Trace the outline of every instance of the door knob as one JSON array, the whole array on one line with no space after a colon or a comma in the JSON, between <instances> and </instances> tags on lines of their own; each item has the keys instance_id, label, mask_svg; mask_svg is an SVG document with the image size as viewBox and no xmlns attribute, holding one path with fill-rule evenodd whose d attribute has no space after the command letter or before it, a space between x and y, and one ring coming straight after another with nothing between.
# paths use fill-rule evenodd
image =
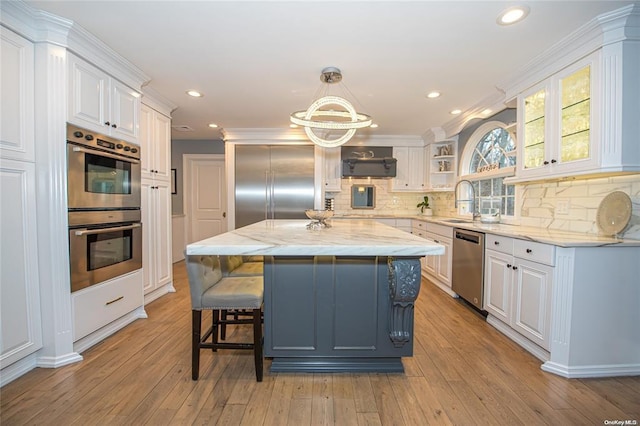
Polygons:
<instances>
[{"instance_id":1,"label":"door knob","mask_svg":"<svg viewBox=\"0 0 640 426\"><path fill-rule=\"evenodd\" d=\"M226 218L226 212L223 212L222 216L224 217L222 218Z\"/></svg>"}]
</instances>

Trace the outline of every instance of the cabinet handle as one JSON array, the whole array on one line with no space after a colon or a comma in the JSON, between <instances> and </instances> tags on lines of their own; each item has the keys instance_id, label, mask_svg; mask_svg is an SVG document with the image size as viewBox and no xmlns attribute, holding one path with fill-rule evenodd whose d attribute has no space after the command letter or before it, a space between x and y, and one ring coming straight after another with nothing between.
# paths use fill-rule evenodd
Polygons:
<instances>
[{"instance_id":1,"label":"cabinet handle","mask_svg":"<svg viewBox=\"0 0 640 426\"><path fill-rule=\"evenodd\" d=\"M557 162L555 159L552 159L551 162L553 164Z\"/></svg>"},{"instance_id":2,"label":"cabinet handle","mask_svg":"<svg viewBox=\"0 0 640 426\"><path fill-rule=\"evenodd\" d=\"M544 161L543 163L544 165L548 165L549 163L549 161Z\"/></svg>"},{"instance_id":3,"label":"cabinet handle","mask_svg":"<svg viewBox=\"0 0 640 426\"><path fill-rule=\"evenodd\" d=\"M517 266L513 266L512 268L513 270L517 270L519 268Z\"/></svg>"},{"instance_id":4,"label":"cabinet handle","mask_svg":"<svg viewBox=\"0 0 640 426\"><path fill-rule=\"evenodd\" d=\"M108 125L112 124L108 121L104 123L106 126L110 126Z\"/></svg>"},{"instance_id":5,"label":"cabinet handle","mask_svg":"<svg viewBox=\"0 0 640 426\"><path fill-rule=\"evenodd\" d=\"M433 240L434 242L439 244L440 243L439 240Z\"/></svg>"},{"instance_id":6,"label":"cabinet handle","mask_svg":"<svg viewBox=\"0 0 640 426\"><path fill-rule=\"evenodd\" d=\"M513 266L510 264L505 265L508 267L506 268L510 268Z\"/></svg>"},{"instance_id":7,"label":"cabinet handle","mask_svg":"<svg viewBox=\"0 0 640 426\"><path fill-rule=\"evenodd\" d=\"M500 244L498 241L494 241L494 245L496 245L496 246Z\"/></svg>"},{"instance_id":8,"label":"cabinet handle","mask_svg":"<svg viewBox=\"0 0 640 426\"><path fill-rule=\"evenodd\" d=\"M111 127L113 128L117 128L117 125L116 124L112 124Z\"/></svg>"},{"instance_id":9,"label":"cabinet handle","mask_svg":"<svg viewBox=\"0 0 640 426\"><path fill-rule=\"evenodd\" d=\"M105 306L107 306L116 302L123 299L124 297L125 296L121 296L115 299L105 303Z\"/></svg>"},{"instance_id":10,"label":"cabinet handle","mask_svg":"<svg viewBox=\"0 0 640 426\"><path fill-rule=\"evenodd\" d=\"M532 253L532 249L526 249L526 253L530 253L528 254Z\"/></svg>"}]
</instances>

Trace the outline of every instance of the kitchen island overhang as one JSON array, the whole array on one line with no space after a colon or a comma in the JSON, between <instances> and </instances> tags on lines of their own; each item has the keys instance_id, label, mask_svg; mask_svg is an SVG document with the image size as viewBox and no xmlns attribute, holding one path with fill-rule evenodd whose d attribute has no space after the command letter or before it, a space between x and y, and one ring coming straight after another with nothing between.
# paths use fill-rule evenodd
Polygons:
<instances>
[{"instance_id":1,"label":"kitchen island overhang","mask_svg":"<svg viewBox=\"0 0 640 426\"><path fill-rule=\"evenodd\" d=\"M186 255L264 255L265 315L265 356L273 358L271 371L336 372L354 371L403 372L401 358L413 355L413 304L419 293L421 277L420 257L444 254L444 247L411 234L371 220L332 220L330 228L306 230L307 220L267 220L187 245Z\"/></svg>"}]
</instances>

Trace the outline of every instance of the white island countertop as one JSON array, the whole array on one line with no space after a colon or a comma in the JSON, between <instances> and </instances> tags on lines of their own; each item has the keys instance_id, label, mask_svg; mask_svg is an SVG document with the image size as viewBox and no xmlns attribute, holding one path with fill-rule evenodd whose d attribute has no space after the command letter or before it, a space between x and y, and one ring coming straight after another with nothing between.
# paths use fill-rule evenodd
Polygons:
<instances>
[{"instance_id":1,"label":"white island countertop","mask_svg":"<svg viewBox=\"0 0 640 426\"><path fill-rule=\"evenodd\" d=\"M342 256L412 256L439 255L444 254L444 247L417 236L371 220L330 221L331 227L317 230L306 229L309 220L266 220L187 245L186 255L261 255L284 256L312 256L319 255Z\"/></svg>"}]
</instances>

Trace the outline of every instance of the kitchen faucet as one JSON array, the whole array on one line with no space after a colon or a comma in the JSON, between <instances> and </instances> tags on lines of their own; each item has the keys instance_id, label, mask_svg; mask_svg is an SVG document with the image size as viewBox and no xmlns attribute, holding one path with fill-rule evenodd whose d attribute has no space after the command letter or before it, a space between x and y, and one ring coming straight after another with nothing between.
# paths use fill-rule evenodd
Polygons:
<instances>
[{"instance_id":1,"label":"kitchen faucet","mask_svg":"<svg viewBox=\"0 0 640 426\"><path fill-rule=\"evenodd\" d=\"M481 216L476 209L476 204L475 200L476 198L476 194L475 189L472 182L466 179L460 179L456 184L454 190L454 197L456 197L454 201L454 207L457 208L458 206L458 201L470 201L471 203L472 221L474 221ZM471 200L457 200L457 191L458 187L462 182L466 182L470 185L473 195Z\"/></svg>"}]
</instances>

